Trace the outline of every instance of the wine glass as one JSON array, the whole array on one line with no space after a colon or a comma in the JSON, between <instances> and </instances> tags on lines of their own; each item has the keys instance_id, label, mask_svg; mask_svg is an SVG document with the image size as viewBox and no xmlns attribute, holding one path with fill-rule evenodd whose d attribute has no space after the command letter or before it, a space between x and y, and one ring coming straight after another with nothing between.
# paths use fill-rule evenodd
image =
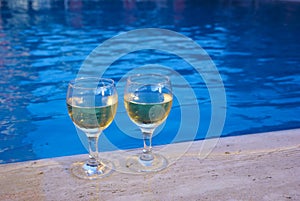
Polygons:
<instances>
[{"instance_id":1,"label":"wine glass","mask_svg":"<svg viewBox=\"0 0 300 201\"><path fill-rule=\"evenodd\" d=\"M73 163L70 171L77 177L85 179L96 179L104 177L110 174L113 170L113 166L112 162L103 159L99 159L98 154L98 139L103 130L107 128L110 125L114 118L116 113L118 101L118 97L114 81L111 79L92 77L81 77L69 82L66 100L67 103L68 113L74 124L77 128L85 133L88 140L89 158L87 161Z\"/></svg>"},{"instance_id":2,"label":"wine glass","mask_svg":"<svg viewBox=\"0 0 300 201\"><path fill-rule=\"evenodd\" d=\"M157 172L167 167L168 162L165 157L157 153L152 153L152 136L155 129L165 121L171 109L173 97L172 92L170 79L165 76L157 74L136 74L127 78L127 80L124 92L124 102L127 113L132 122L136 124L141 130L143 137L144 146L142 152L138 154L130 156L126 162L126 167L136 172Z\"/></svg>"}]
</instances>

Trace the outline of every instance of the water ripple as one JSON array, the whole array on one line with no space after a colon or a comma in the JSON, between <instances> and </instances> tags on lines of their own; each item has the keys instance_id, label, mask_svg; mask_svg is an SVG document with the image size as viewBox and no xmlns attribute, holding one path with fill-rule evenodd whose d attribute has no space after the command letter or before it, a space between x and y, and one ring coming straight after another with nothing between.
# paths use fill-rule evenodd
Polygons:
<instances>
[{"instance_id":1,"label":"water ripple","mask_svg":"<svg viewBox=\"0 0 300 201\"><path fill-rule=\"evenodd\" d=\"M184 0L178 5L170 1L114 1L82 0L80 6L71 1L58 1L54 0L40 1L36 0L30 1L2 0L0 8L0 68L2 76L0 80L0 163L4 163L80 153L85 153L68 116L65 106L65 95L68 81L74 78L86 56L102 42L120 33L133 29L154 27L171 29L192 38L208 52L216 65L224 82L227 99L227 120L222 136L300 127L300 92L300 28L299 24L300 12L300 4L285 1L273 2L258 2L254 5L248 1L226 2L219 0L213 2ZM187 63L175 55L169 53L150 50L145 50L128 54L112 64L106 74L118 81L130 70L148 64L158 64L166 66L182 75L193 88L198 100L201 116L200 128L196 138L203 139L209 125L211 105L206 85L196 71ZM173 138L172 133L176 132L176 127L181 107L191 107L187 104L183 106L175 101L169 123L161 138L161 144L170 142ZM136 140L129 137L115 128L110 128L117 138L111 137L116 146L121 148L138 147ZM173 47L185 50L186 55L193 56L193 51L182 42L169 37L159 36L146 39L158 45L164 42L171 43ZM186 84L175 84L174 87L182 97L185 93ZM118 47L128 49L128 43L135 44L135 40L118 42ZM201 74L208 74L213 72L202 70ZM86 73L93 74L93 69ZM217 82L213 87L220 87ZM187 100L192 97L183 97ZM94 61L96 68L98 62Z\"/></svg>"}]
</instances>

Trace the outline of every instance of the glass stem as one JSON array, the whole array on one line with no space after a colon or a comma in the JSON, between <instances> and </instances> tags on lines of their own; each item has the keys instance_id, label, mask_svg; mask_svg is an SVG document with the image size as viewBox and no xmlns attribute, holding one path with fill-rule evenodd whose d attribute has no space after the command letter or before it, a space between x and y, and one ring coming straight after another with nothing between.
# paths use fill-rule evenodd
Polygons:
<instances>
[{"instance_id":1,"label":"glass stem","mask_svg":"<svg viewBox=\"0 0 300 201\"><path fill-rule=\"evenodd\" d=\"M153 158L152 149L152 140L153 130L143 130L142 128L143 138L144 144L143 153L140 157L140 159L145 161L149 161L153 160L154 156Z\"/></svg>"},{"instance_id":2,"label":"glass stem","mask_svg":"<svg viewBox=\"0 0 300 201\"><path fill-rule=\"evenodd\" d=\"M94 136L96 137L92 136L94 137L88 137L89 149L89 159L87 163L87 165L91 166L95 166L99 165L100 161L99 162L98 151L98 143L99 135Z\"/></svg>"}]
</instances>

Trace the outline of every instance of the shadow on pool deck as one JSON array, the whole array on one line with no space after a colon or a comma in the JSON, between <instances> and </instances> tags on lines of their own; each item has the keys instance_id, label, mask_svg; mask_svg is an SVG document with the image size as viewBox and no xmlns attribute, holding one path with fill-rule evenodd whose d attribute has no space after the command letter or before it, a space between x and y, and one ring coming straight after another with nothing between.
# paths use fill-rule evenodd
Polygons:
<instances>
[{"instance_id":1,"label":"shadow on pool deck","mask_svg":"<svg viewBox=\"0 0 300 201\"><path fill-rule=\"evenodd\" d=\"M80 155L9 164L0 165L0 200L223 200L300 200L300 129L289 130L233 137L221 138L213 151L204 160L198 157L199 152L202 141L193 142L192 145L184 155L175 161L166 169L158 173L137 175L121 172L119 168L110 176L101 180L86 181L70 176L69 168L72 162L86 158L86 155ZM114 152L100 153L114 160L120 160L122 152ZM177 148L185 144L183 143L169 145Z\"/></svg>"}]
</instances>

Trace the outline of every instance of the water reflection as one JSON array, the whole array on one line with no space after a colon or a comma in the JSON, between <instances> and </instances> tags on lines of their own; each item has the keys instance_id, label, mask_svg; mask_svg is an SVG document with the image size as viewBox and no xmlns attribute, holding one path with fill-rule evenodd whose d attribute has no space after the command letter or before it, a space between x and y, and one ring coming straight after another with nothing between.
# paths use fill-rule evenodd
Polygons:
<instances>
[{"instance_id":1,"label":"water reflection","mask_svg":"<svg viewBox=\"0 0 300 201\"><path fill-rule=\"evenodd\" d=\"M0 67L1 71L0 88L0 162L8 162L79 153L86 153L81 144L66 113L64 100L67 82L75 76L84 58L103 41L121 32L139 28L152 27L165 28L177 31L197 41L212 57L221 74L226 88L228 104L227 112L228 116L223 135L231 135L281 129L295 128L300 126L299 112L300 54L300 4L296 2L278 1L229 1L225 0L203 1L181 0L153 0L137 1L133 0L113 1L91 0L0 0ZM203 138L208 127L210 116L210 103L206 87L190 66L178 57L162 52L146 50L126 55L112 65L107 75L118 80L130 69L150 63L156 63L170 67L183 75L195 89L201 110L201 124L197 139ZM121 148L140 146L136 140L127 137L112 126L108 132L114 132L116 137L110 139ZM169 143L174 129L171 125L165 132L157 142ZM175 112L170 119L178 124Z\"/></svg>"}]
</instances>

